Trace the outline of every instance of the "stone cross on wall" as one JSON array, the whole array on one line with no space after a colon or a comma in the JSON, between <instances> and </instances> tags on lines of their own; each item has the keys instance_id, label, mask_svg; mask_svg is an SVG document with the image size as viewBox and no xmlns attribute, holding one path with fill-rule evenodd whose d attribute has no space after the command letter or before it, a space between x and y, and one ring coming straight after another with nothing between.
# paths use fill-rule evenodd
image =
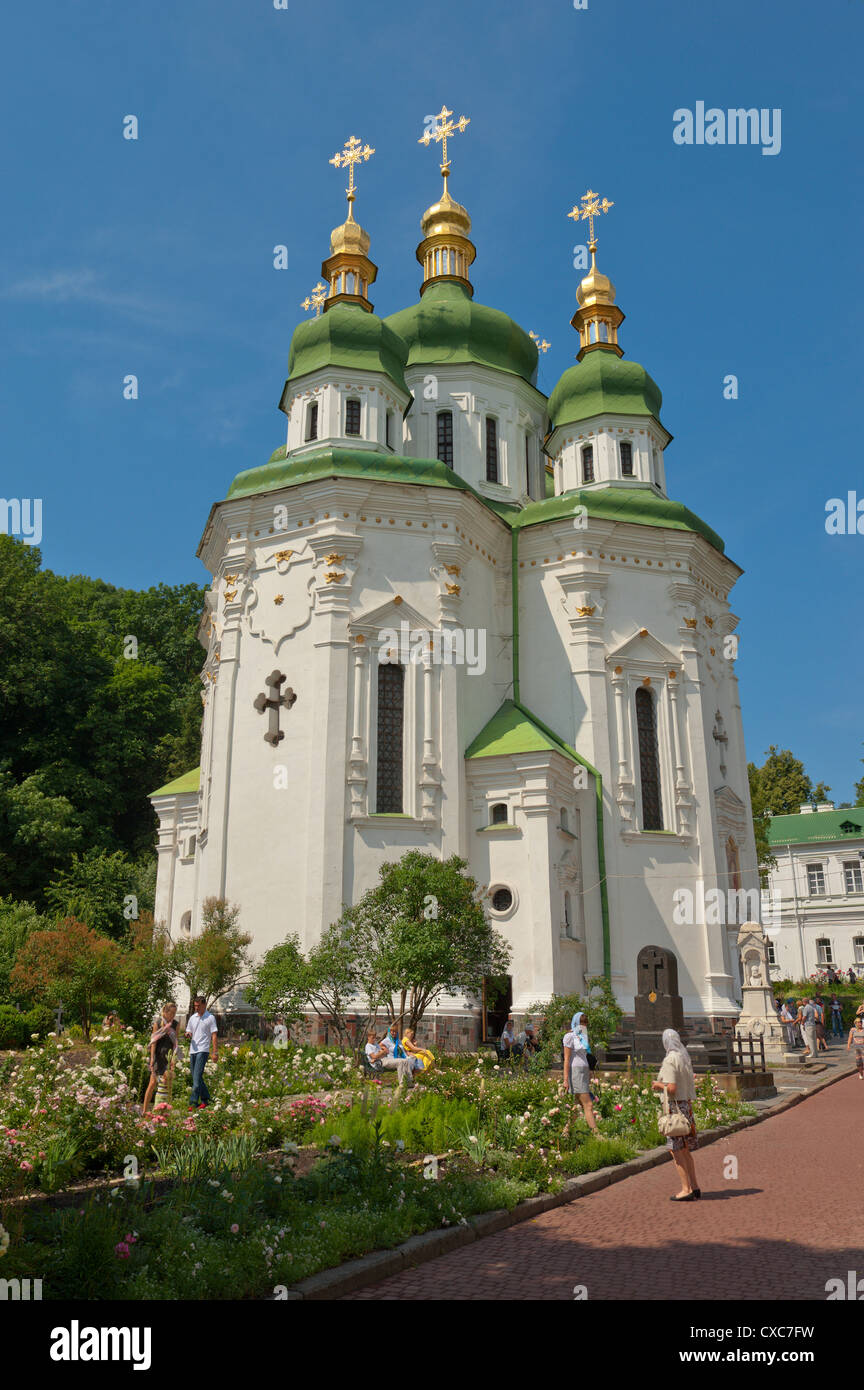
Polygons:
<instances>
[{"instance_id":1,"label":"stone cross on wall","mask_svg":"<svg viewBox=\"0 0 864 1390\"><path fill-rule=\"evenodd\" d=\"M286 736L279 726L279 713L281 706L290 709L296 701L297 697L294 691L289 687L283 695L281 687L287 676L275 669L268 677L265 683L269 694L259 693L254 700L254 707L260 714L269 709L269 726L264 735L264 740L275 747Z\"/></svg>"},{"instance_id":2,"label":"stone cross on wall","mask_svg":"<svg viewBox=\"0 0 864 1390\"><path fill-rule=\"evenodd\" d=\"M634 1003L637 1033L643 1030L658 1032L670 1027L680 1031L683 1026L683 1014L682 1001L678 991L677 957L671 950L649 945L640 949L637 956L637 992Z\"/></svg>"}]
</instances>

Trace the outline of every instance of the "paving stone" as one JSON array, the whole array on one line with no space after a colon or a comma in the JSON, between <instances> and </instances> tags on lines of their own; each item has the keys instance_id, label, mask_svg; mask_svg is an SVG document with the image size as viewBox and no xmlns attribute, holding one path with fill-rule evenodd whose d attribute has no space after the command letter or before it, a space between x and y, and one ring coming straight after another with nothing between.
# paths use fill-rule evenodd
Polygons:
<instances>
[{"instance_id":1,"label":"paving stone","mask_svg":"<svg viewBox=\"0 0 864 1390\"><path fill-rule=\"evenodd\" d=\"M854 1270L864 1276L864 1254L859 1213L864 1171L864 1084L854 1074L806 1098L799 1097L755 1126L747 1124L696 1151L694 1157L703 1195L700 1201L676 1205L668 1200L678 1186L670 1159L611 1185L606 1174L586 1174L586 1183L601 1180L587 1195L479 1240L471 1232L472 1244L347 1296L352 1299L431 1301L477 1300L572 1301L575 1285L586 1285L589 1300L825 1300L825 1282ZM738 1179L726 1178L728 1155L738 1159Z\"/></svg>"}]
</instances>

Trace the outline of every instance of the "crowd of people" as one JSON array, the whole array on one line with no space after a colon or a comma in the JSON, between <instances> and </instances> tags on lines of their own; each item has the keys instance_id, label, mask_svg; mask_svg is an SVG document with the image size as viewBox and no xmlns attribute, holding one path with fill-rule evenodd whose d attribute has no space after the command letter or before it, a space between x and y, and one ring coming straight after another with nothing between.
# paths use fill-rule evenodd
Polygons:
<instances>
[{"instance_id":1,"label":"crowd of people","mask_svg":"<svg viewBox=\"0 0 864 1390\"><path fill-rule=\"evenodd\" d=\"M812 1060L820 1052L828 1052L828 1027L832 1038L842 1038L844 1034L843 1007L835 992L827 1002L820 993L816 993L805 999L775 997L774 1003L778 1018L784 1029L789 1049L803 1048L802 1062ZM864 1012L864 1002L856 1011L856 1023Z\"/></svg>"}]
</instances>

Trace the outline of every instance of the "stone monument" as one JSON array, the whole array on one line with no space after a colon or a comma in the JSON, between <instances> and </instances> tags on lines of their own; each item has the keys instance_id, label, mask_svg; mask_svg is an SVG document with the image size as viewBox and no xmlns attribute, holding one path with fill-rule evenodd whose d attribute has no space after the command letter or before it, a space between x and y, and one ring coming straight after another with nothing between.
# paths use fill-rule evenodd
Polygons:
<instances>
[{"instance_id":1,"label":"stone monument","mask_svg":"<svg viewBox=\"0 0 864 1390\"><path fill-rule=\"evenodd\" d=\"M670 1027L684 1036L683 1002L678 991L677 957L671 950L650 945L639 950L636 967L637 991L634 1002L635 1020L635 1057L650 1061L661 1061L665 1054L662 1043L662 1032Z\"/></svg>"},{"instance_id":2,"label":"stone monument","mask_svg":"<svg viewBox=\"0 0 864 1390\"><path fill-rule=\"evenodd\" d=\"M766 941L761 923L747 922L740 927L737 940L741 961L742 985L742 1010L735 1030L736 1036L746 1038L749 1034L764 1041L766 1065L788 1063L796 1060L796 1056L788 1047L783 1026L779 1021L774 1004L774 992L770 985Z\"/></svg>"}]
</instances>

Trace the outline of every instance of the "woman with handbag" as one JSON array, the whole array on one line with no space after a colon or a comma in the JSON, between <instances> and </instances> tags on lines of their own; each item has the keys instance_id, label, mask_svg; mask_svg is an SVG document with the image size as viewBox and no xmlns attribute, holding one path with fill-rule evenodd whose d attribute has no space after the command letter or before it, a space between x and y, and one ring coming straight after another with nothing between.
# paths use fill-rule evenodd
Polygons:
<instances>
[{"instance_id":1,"label":"woman with handbag","mask_svg":"<svg viewBox=\"0 0 864 1390\"><path fill-rule=\"evenodd\" d=\"M692 1106L695 1099L695 1079L690 1057L677 1032L667 1028L661 1036L666 1055L656 1079L652 1084L653 1089L661 1091L663 1098L663 1112L658 1121L659 1130L664 1134L681 1181L681 1191L669 1200L676 1201L693 1201L702 1196L697 1184L692 1152L698 1145Z\"/></svg>"}]
</instances>

